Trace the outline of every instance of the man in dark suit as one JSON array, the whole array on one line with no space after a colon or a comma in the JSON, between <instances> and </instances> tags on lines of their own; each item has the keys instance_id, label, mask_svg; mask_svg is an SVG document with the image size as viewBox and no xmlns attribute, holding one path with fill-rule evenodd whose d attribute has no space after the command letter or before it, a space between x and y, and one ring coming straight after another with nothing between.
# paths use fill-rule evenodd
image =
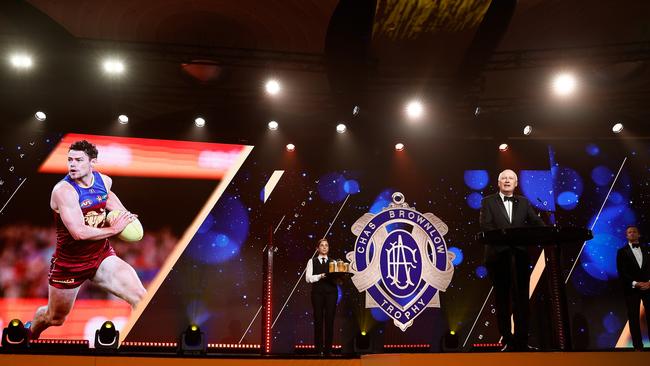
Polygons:
<instances>
[{"instance_id":1,"label":"man in dark suit","mask_svg":"<svg viewBox=\"0 0 650 366\"><path fill-rule=\"evenodd\" d=\"M494 245L485 245L485 262L495 290L496 310L499 330L503 338L504 347L502 351L528 351L529 295L529 258L526 246L520 245L512 247L505 243ZM518 183L517 175L511 170L503 170L498 177L498 184L499 192L485 197L481 202L480 217L481 231L531 226L544 226L543 220L537 216L530 202L524 196L514 195L514 191ZM510 314L510 306L513 302L514 326L514 336L511 331ZM511 286L513 291L511 300ZM514 263L514 275L512 268Z\"/></svg>"},{"instance_id":2,"label":"man in dark suit","mask_svg":"<svg viewBox=\"0 0 650 366\"><path fill-rule=\"evenodd\" d=\"M640 235L637 226L628 226L626 232L627 244L617 251L617 270L624 289L624 294L627 310L629 322L629 327L633 343L633 347L637 350L643 349L643 345L640 326L640 303L642 300L646 313L646 319L649 333L650 331L650 252L647 247L641 246L639 241Z\"/></svg>"},{"instance_id":3,"label":"man in dark suit","mask_svg":"<svg viewBox=\"0 0 650 366\"><path fill-rule=\"evenodd\" d=\"M333 332L338 294L338 289L336 284L332 279L325 277L329 270L329 263L334 260L328 257L329 249L329 245L327 240L323 238L319 241L317 249L318 255L310 259L307 263L305 276L308 283L312 284L311 298L314 314L314 340L316 353L327 356L331 354L333 339ZM324 340L323 337L323 328L324 330Z\"/></svg>"}]
</instances>

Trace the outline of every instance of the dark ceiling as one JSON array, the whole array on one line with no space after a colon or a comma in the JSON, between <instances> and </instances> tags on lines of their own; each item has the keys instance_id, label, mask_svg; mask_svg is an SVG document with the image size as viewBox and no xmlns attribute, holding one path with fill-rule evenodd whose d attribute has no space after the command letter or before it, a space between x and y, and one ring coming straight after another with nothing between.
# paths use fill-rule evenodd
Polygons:
<instances>
[{"instance_id":1,"label":"dark ceiling","mask_svg":"<svg viewBox=\"0 0 650 366\"><path fill-rule=\"evenodd\" d=\"M502 138L519 136L524 123L534 124L537 138L594 136L609 139L612 121L623 121L636 136L650 136L646 123L650 96L650 2L643 0L498 0L442 0L422 1L400 0L238 0L122 0L38 0L26 1L7 0L0 2L0 35L3 57L13 50L24 49L34 53L35 67L28 72L16 72L5 63L0 70L1 106L6 115L1 131L12 131L39 108L48 111L47 130L126 134L168 138L255 142L264 135L267 121L278 120L283 138L310 141L332 133L338 121L346 121L351 132L368 140L459 138ZM548 88L551 76L562 69L575 72L579 79L579 92L567 101L551 97ZM109 78L100 72L100 60L109 54L125 58L127 69L124 76ZM428 111L424 121L408 122L401 111L406 100L414 97L422 98ZM272 76L282 81L283 93L272 99L263 93L263 81ZM199 114L209 122L199 134L191 122ZM130 116L129 126L116 126L115 117L122 112ZM354 105L362 107L358 117L351 116Z\"/></svg>"}]
</instances>

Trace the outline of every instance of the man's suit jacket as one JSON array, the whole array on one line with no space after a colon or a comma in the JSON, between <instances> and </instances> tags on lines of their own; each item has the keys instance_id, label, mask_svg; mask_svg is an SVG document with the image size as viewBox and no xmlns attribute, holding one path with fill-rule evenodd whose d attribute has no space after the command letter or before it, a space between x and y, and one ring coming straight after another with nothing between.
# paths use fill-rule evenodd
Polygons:
<instances>
[{"instance_id":1,"label":"man's suit jacket","mask_svg":"<svg viewBox=\"0 0 650 366\"><path fill-rule=\"evenodd\" d=\"M650 249L645 245L641 245L642 254L643 258L642 263L642 267L639 266L629 245L626 242L626 245L618 250L616 263L618 274L626 294L630 294L641 291L632 287L632 281L643 282L650 281Z\"/></svg>"},{"instance_id":2,"label":"man's suit jacket","mask_svg":"<svg viewBox=\"0 0 650 366\"><path fill-rule=\"evenodd\" d=\"M498 193L484 197L481 204L479 223L482 231L533 226L545 226L543 221L536 213L528 199L522 196L514 195L512 222L509 221L507 212L503 201ZM507 250L509 246L505 245L486 245L485 252L485 260L487 264L495 259L498 254ZM526 251L526 246L516 246L515 248L521 250Z\"/></svg>"}]
</instances>

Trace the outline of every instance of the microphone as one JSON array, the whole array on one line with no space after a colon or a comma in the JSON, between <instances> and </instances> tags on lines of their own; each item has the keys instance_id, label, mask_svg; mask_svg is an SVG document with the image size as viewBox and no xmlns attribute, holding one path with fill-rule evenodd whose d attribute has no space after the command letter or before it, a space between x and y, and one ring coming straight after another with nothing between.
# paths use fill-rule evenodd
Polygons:
<instances>
[{"instance_id":1,"label":"microphone","mask_svg":"<svg viewBox=\"0 0 650 366\"><path fill-rule=\"evenodd\" d=\"M546 212L546 219L550 222L552 222L552 226L556 226L556 224L552 218L551 216L551 212L547 211L544 212ZM536 199L544 208L544 210L546 210L546 203L543 201L538 197L536 197ZM541 219L542 218L542 214L541 209L538 213L538 215Z\"/></svg>"}]
</instances>

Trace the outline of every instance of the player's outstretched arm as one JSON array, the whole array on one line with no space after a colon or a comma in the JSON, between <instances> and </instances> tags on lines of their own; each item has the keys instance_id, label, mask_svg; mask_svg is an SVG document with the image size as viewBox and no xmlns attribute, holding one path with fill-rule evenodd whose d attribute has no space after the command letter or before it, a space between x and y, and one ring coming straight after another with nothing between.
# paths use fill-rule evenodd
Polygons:
<instances>
[{"instance_id":1,"label":"player's outstretched arm","mask_svg":"<svg viewBox=\"0 0 650 366\"><path fill-rule=\"evenodd\" d=\"M84 223L84 217L78 202L78 197L75 190L71 186L65 185L59 185L52 191L52 200L56 209L59 213L64 224L72 236L76 240L98 240L110 237L119 233L134 219L134 215L127 212L123 213L116 218L109 227L97 228L89 226Z\"/></svg>"}]
</instances>

